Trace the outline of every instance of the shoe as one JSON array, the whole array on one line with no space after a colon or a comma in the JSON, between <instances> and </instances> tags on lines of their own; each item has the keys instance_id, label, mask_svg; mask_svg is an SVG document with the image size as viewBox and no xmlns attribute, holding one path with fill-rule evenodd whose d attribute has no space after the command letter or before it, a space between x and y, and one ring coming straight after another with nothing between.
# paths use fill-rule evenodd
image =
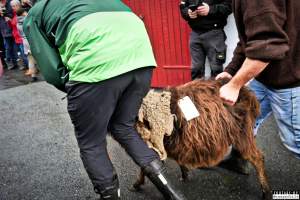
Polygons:
<instances>
[{"instance_id":1,"label":"shoe","mask_svg":"<svg viewBox=\"0 0 300 200\"><path fill-rule=\"evenodd\" d=\"M39 80L38 79L37 77L32 77L31 80L31 82L35 82Z\"/></svg>"},{"instance_id":2,"label":"shoe","mask_svg":"<svg viewBox=\"0 0 300 200\"><path fill-rule=\"evenodd\" d=\"M22 69L23 66L18 65L18 62L16 61L12 61L12 63L14 67L12 68L21 69Z\"/></svg>"},{"instance_id":3,"label":"shoe","mask_svg":"<svg viewBox=\"0 0 300 200\"><path fill-rule=\"evenodd\" d=\"M25 66L21 65L20 67L19 65L19 70L21 71L26 69Z\"/></svg>"},{"instance_id":4,"label":"shoe","mask_svg":"<svg viewBox=\"0 0 300 200\"><path fill-rule=\"evenodd\" d=\"M235 172L239 174L245 175L249 175L250 173L250 163L242 158L240 154L237 150L233 149L232 150L231 155L229 159L223 161L217 166L234 172Z\"/></svg>"},{"instance_id":5,"label":"shoe","mask_svg":"<svg viewBox=\"0 0 300 200\"><path fill-rule=\"evenodd\" d=\"M31 74L30 70L26 70L24 73L24 75L28 76L32 75Z\"/></svg>"},{"instance_id":6,"label":"shoe","mask_svg":"<svg viewBox=\"0 0 300 200\"><path fill-rule=\"evenodd\" d=\"M157 159L153 161L150 164L145 167L142 168L142 169L144 173L157 188L163 195L166 200L186 200L186 197L170 183L168 176L167 178L166 168L162 162Z\"/></svg>"},{"instance_id":7,"label":"shoe","mask_svg":"<svg viewBox=\"0 0 300 200\"><path fill-rule=\"evenodd\" d=\"M12 70L16 68L16 65L12 64L14 63L8 62L7 64L7 68L8 70Z\"/></svg>"},{"instance_id":8,"label":"shoe","mask_svg":"<svg viewBox=\"0 0 300 200\"><path fill-rule=\"evenodd\" d=\"M31 69L27 69L24 74L30 76L30 75L34 75L35 74L36 75L37 74L37 70L30 68Z\"/></svg>"},{"instance_id":9,"label":"shoe","mask_svg":"<svg viewBox=\"0 0 300 200\"><path fill-rule=\"evenodd\" d=\"M26 68L24 66L20 66L19 69L21 71L22 71Z\"/></svg>"},{"instance_id":10,"label":"shoe","mask_svg":"<svg viewBox=\"0 0 300 200\"><path fill-rule=\"evenodd\" d=\"M119 182L116 174L114 178L114 179L111 185L107 186L103 188L97 187L94 188L94 191L98 194L100 194L100 200L120 200L120 193Z\"/></svg>"}]
</instances>

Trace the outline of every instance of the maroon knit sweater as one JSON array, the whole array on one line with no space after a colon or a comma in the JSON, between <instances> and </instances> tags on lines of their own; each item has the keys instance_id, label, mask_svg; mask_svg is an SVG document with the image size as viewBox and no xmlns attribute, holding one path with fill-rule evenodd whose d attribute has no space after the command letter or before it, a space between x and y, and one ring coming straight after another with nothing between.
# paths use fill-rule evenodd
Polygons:
<instances>
[{"instance_id":1,"label":"maroon knit sweater","mask_svg":"<svg viewBox=\"0 0 300 200\"><path fill-rule=\"evenodd\" d=\"M239 38L240 40L236 49L232 60L225 70L226 71L233 75L239 70L246 57L259 60L270 62L266 69L257 76L256 79L267 86L279 89L300 86L300 0L233 0L233 10L239 34Z\"/></svg>"}]
</instances>

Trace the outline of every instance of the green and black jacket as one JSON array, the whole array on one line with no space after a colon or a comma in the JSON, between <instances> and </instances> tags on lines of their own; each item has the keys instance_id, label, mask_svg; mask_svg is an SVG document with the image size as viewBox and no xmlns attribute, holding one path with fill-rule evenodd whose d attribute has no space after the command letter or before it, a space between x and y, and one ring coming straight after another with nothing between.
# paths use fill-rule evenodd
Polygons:
<instances>
[{"instance_id":1,"label":"green and black jacket","mask_svg":"<svg viewBox=\"0 0 300 200\"><path fill-rule=\"evenodd\" d=\"M33 55L36 59L40 69L46 80L50 83L63 90L65 81L64 77L69 76L69 80L83 82L93 83L105 80L136 69L149 66L156 66L151 45L143 22L125 5L119 0L41 0L30 11L24 23L24 31L29 41Z\"/></svg>"}]
</instances>

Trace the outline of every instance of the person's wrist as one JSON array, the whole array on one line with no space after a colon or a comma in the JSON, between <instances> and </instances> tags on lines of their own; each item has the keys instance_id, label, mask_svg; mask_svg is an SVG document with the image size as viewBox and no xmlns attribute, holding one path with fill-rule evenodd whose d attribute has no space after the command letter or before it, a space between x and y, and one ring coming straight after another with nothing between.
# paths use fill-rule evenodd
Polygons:
<instances>
[{"instance_id":1,"label":"person's wrist","mask_svg":"<svg viewBox=\"0 0 300 200\"><path fill-rule=\"evenodd\" d=\"M232 88L237 89L235 90L240 90L243 86L242 82L238 79L234 77L229 81L228 85Z\"/></svg>"}]
</instances>

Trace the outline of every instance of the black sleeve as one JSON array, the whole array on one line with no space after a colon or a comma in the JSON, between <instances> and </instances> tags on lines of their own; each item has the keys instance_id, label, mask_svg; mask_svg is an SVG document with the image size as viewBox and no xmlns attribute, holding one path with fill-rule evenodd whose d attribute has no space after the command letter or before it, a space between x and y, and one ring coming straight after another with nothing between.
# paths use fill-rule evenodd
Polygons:
<instances>
[{"instance_id":1,"label":"black sleeve","mask_svg":"<svg viewBox=\"0 0 300 200\"><path fill-rule=\"evenodd\" d=\"M232 60L231 61L228 65L224 70L226 72L227 72L233 76L236 74L243 64L246 58L245 53L245 45L243 44L239 41L236 48L235 49Z\"/></svg>"},{"instance_id":2,"label":"black sleeve","mask_svg":"<svg viewBox=\"0 0 300 200\"><path fill-rule=\"evenodd\" d=\"M209 15L213 16L222 17L226 17L232 13L232 0L224 0L223 3L216 4L212 5L210 5L210 8Z\"/></svg>"},{"instance_id":3,"label":"black sleeve","mask_svg":"<svg viewBox=\"0 0 300 200\"><path fill-rule=\"evenodd\" d=\"M186 21L190 20L190 18L188 14L188 10L189 2L186 0L181 0L180 5L180 10L182 18L186 20Z\"/></svg>"},{"instance_id":4,"label":"black sleeve","mask_svg":"<svg viewBox=\"0 0 300 200\"><path fill-rule=\"evenodd\" d=\"M5 6L6 10L6 16L10 18L13 18L13 11L10 5L10 1L7 1Z\"/></svg>"}]
</instances>

